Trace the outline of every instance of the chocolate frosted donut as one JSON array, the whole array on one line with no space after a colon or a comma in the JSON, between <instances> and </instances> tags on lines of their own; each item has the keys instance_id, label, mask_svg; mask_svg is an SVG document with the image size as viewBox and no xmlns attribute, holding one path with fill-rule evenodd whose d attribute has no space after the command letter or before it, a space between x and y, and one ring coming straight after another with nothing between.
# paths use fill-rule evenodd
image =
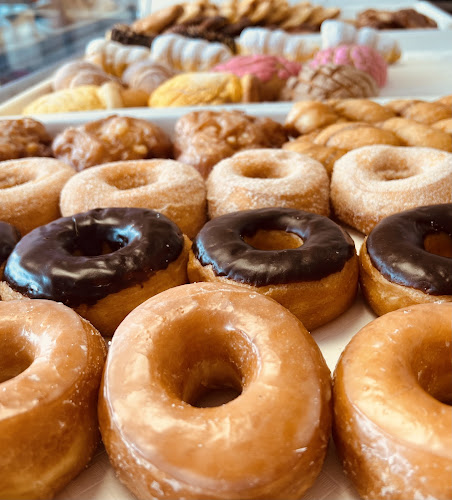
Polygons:
<instances>
[{"instance_id":1,"label":"chocolate frosted donut","mask_svg":"<svg viewBox=\"0 0 452 500\"><path fill-rule=\"evenodd\" d=\"M186 282L186 272L184 268L187 260L188 241L175 224L163 215L151 210L136 208L97 209L63 218L36 229L23 238L9 257L5 268L4 279L11 289L29 298L41 298L59 301L75 309L93 323L104 334L111 333L130 310L154 294L171 287ZM112 305L111 297L118 298L119 311L100 312L104 301L109 309ZM97 314L91 317L90 310L99 312L104 318L99 324ZM133 300L125 295L133 289ZM112 323L108 318L118 316ZM160 274L166 275L162 281ZM155 284L148 286L151 281Z\"/></svg>"},{"instance_id":2,"label":"chocolate frosted donut","mask_svg":"<svg viewBox=\"0 0 452 500\"><path fill-rule=\"evenodd\" d=\"M402 307L424 302L452 301L452 203L421 207L396 214L385 218L373 229L363 244L360 255L362 288L366 298L376 313L380 315Z\"/></svg>"},{"instance_id":3,"label":"chocolate frosted donut","mask_svg":"<svg viewBox=\"0 0 452 500\"><path fill-rule=\"evenodd\" d=\"M196 237L190 254L189 271L189 281L227 281L250 287L273 298L284 305L300 319L308 329L315 328L339 315L349 307L356 293L358 274L357 258L353 241L345 231L328 218L299 210L282 208L269 208L232 213L216 218L208 222Z\"/></svg>"},{"instance_id":4,"label":"chocolate frosted donut","mask_svg":"<svg viewBox=\"0 0 452 500\"><path fill-rule=\"evenodd\" d=\"M0 221L0 269L4 262L8 257L12 251L19 240L20 239L20 235L17 229L12 225L8 223Z\"/></svg>"}]
</instances>

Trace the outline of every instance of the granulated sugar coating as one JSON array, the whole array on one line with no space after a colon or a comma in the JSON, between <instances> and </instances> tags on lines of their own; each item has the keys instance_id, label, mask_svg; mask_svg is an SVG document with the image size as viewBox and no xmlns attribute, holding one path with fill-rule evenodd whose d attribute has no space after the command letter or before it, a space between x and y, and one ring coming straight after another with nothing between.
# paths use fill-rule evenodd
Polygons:
<instances>
[{"instance_id":1,"label":"granulated sugar coating","mask_svg":"<svg viewBox=\"0 0 452 500\"><path fill-rule=\"evenodd\" d=\"M360 148L349 152L336 162L331 180L331 197L333 210L338 219L366 234L382 219L389 215L420 206L452 202L452 154L434 149L415 147L398 147L377 145Z\"/></svg>"}]
</instances>

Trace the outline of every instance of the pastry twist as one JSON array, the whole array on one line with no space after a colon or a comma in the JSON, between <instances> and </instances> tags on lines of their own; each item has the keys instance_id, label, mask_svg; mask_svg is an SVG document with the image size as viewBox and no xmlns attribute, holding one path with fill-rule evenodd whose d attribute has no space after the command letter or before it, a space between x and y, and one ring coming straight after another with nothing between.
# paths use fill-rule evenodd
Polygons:
<instances>
[{"instance_id":1,"label":"pastry twist","mask_svg":"<svg viewBox=\"0 0 452 500\"><path fill-rule=\"evenodd\" d=\"M177 70L186 71L205 71L222 62L228 59L232 56L231 49L220 43L212 43L198 39L191 39L175 34L165 34L155 38L151 48L151 55L152 59L160 63L165 64Z\"/></svg>"},{"instance_id":2,"label":"pastry twist","mask_svg":"<svg viewBox=\"0 0 452 500\"><path fill-rule=\"evenodd\" d=\"M150 51L148 47L123 45L116 42L103 39L93 39L87 46L85 52L85 60L93 63L103 68L106 72L116 76L121 77L126 68L133 63L150 57Z\"/></svg>"}]
</instances>

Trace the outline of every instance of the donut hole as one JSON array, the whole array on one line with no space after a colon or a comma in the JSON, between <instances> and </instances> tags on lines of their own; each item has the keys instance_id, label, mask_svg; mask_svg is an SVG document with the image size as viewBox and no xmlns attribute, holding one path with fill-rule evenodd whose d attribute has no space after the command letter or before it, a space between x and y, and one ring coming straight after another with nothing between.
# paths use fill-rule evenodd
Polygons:
<instances>
[{"instance_id":1,"label":"donut hole","mask_svg":"<svg viewBox=\"0 0 452 500\"><path fill-rule=\"evenodd\" d=\"M6 173L0 174L0 189L7 189L19 186L27 183L31 180L24 175L19 173L10 174Z\"/></svg>"},{"instance_id":2,"label":"donut hole","mask_svg":"<svg viewBox=\"0 0 452 500\"><path fill-rule=\"evenodd\" d=\"M288 175L288 170L285 166L277 165L263 161L262 163L245 163L240 166L240 172L243 177L251 178L256 179L272 179L283 178Z\"/></svg>"},{"instance_id":3,"label":"donut hole","mask_svg":"<svg viewBox=\"0 0 452 500\"><path fill-rule=\"evenodd\" d=\"M428 252L440 256L445 257L452 258L452 237L448 234L444 232L440 232L428 234L424 239L424 249Z\"/></svg>"},{"instance_id":4,"label":"donut hole","mask_svg":"<svg viewBox=\"0 0 452 500\"><path fill-rule=\"evenodd\" d=\"M108 184L120 190L129 190L145 186L151 184L155 180L151 178L150 172L138 172L125 174L122 172L118 172L117 175L113 174L105 179Z\"/></svg>"},{"instance_id":5,"label":"donut hole","mask_svg":"<svg viewBox=\"0 0 452 500\"><path fill-rule=\"evenodd\" d=\"M159 341L155 339L155 345L160 354L156 371L162 380L162 384L172 396L194 407L211 407L225 404L239 396L258 371L258 360L251 341L241 332L233 330L219 331L207 325L205 330L201 330L195 325L184 324L182 320L179 326L173 326L174 335L171 339L171 346L164 340L159 348Z\"/></svg>"},{"instance_id":6,"label":"donut hole","mask_svg":"<svg viewBox=\"0 0 452 500\"><path fill-rule=\"evenodd\" d=\"M133 235L129 234L125 231L115 230L112 228L105 227L100 230L93 226L89 227L79 228L77 234L66 248L72 256L96 257L113 253L127 246Z\"/></svg>"},{"instance_id":7,"label":"donut hole","mask_svg":"<svg viewBox=\"0 0 452 500\"><path fill-rule=\"evenodd\" d=\"M267 251L274 251L299 248L303 245L303 240L298 235L280 230L258 230L254 235L248 236L244 236L243 238L246 243L256 249Z\"/></svg>"},{"instance_id":8,"label":"donut hole","mask_svg":"<svg viewBox=\"0 0 452 500\"><path fill-rule=\"evenodd\" d=\"M413 358L412 366L415 375L421 387L434 398L443 403L448 405L452 405L452 341L445 342L430 343L419 347Z\"/></svg>"},{"instance_id":9,"label":"donut hole","mask_svg":"<svg viewBox=\"0 0 452 500\"><path fill-rule=\"evenodd\" d=\"M414 176L418 174L418 170L414 165L409 165L407 161L401 158L397 158L392 161L386 160L382 158L376 161L372 164L372 168L376 175L379 180L383 181L387 181L398 180L408 178Z\"/></svg>"},{"instance_id":10,"label":"donut hole","mask_svg":"<svg viewBox=\"0 0 452 500\"><path fill-rule=\"evenodd\" d=\"M0 334L0 350L1 354L0 359L0 384L17 376L23 372L33 363L34 359L33 349L29 343L16 333L13 335L8 335L8 336Z\"/></svg>"}]
</instances>

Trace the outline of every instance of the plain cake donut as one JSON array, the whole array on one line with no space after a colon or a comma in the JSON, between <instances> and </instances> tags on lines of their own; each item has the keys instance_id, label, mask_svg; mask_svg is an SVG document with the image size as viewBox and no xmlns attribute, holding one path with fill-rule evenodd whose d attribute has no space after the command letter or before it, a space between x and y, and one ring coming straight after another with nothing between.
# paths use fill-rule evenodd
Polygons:
<instances>
[{"instance_id":1,"label":"plain cake donut","mask_svg":"<svg viewBox=\"0 0 452 500\"><path fill-rule=\"evenodd\" d=\"M392 214L420 206L452 202L452 154L434 149L413 147L397 147L378 145L360 148L347 153L335 163L331 183L331 200L334 213L343 222L366 234L383 218Z\"/></svg>"},{"instance_id":2,"label":"plain cake donut","mask_svg":"<svg viewBox=\"0 0 452 500\"><path fill-rule=\"evenodd\" d=\"M206 220L206 193L204 181L202 177L195 168L172 160L156 160L150 160L115 162L99 166L94 169L87 169L75 175L64 187L61 194L60 206L62 215L66 216L96 208L117 207L137 207L157 210L165 215L177 224L184 234L191 238L195 236Z\"/></svg>"},{"instance_id":3,"label":"plain cake donut","mask_svg":"<svg viewBox=\"0 0 452 500\"><path fill-rule=\"evenodd\" d=\"M452 303L433 303L416 305L391 312L371 322L355 335L344 351L336 368L334 383L334 423L333 436L345 471L357 489L361 498L370 500L445 499L452 498L452 385Z\"/></svg>"},{"instance_id":4,"label":"plain cake donut","mask_svg":"<svg viewBox=\"0 0 452 500\"><path fill-rule=\"evenodd\" d=\"M364 241L360 251L360 281L364 296L376 314L381 315L396 309L418 303L452 301L452 203L415 208L390 216L379 222Z\"/></svg>"},{"instance_id":5,"label":"plain cake donut","mask_svg":"<svg viewBox=\"0 0 452 500\"><path fill-rule=\"evenodd\" d=\"M214 167L207 180L207 195L209 216L213 218L235 211L279 206L300 209L324 215L329 215L329 178L323 165L310 157L292 151L272 149L255 149L240 152L220 162Z\"/></svg>"},{"instance_id":6,"label":"plain cake donut","mask_svg":"<svg viewBox=\"0 0 452 500\"><path fill-rule=\"evenodd\" d=\"M285 208L269 208L227 214L209 221L198 234L190 251L188 274L190 282L203 281L236 284L271 297L283 305L299 318L308 330L317 328L338 316L350 307L356 294L358 282L358 261L353 240L343 229L326 217L298 210Z\"/></svg>"},{"instance_id":7,"label":"plain cake donut","mask_svg":"<svg viewBox=\"0 0 452 500\"><path fill-rule=\"evenodd\" d=\"M190 241L173 222L160 213L151 210L136 208L117 208L97 209L63 218L36 229L21 239L9 257L5 267L3 280L0 284L0 296L4 300L28 297L49 299L61 302L76 310L80 315L87 319L105 336L111 336L118 325L130 311L148 298L168 288L188 282L186 270Z\"/></svg>"},{"instance_id":8,"label":"plain cake donut","mask_svg":"<svg viewBox=\"0 0 452 500\"><path fill-rule=\"evenodd\" d=\"M102 435L111 462L119 477L139 499L248 500L263 498L297 500L313 483L321 469L329 437L331 404L329 371L318 347L300 322L284 308L272 300L243 288L224 284L198 283L174 288L157 295L134 310L120 326L113 337L103 378L99 404L99 418ZM209 388L235 388L239 396L219 407L197 407L199 397ZM123 369L125 363L129 368L125 377Z\"/></svg>"},{"instance_id":9,"label":"plain cake donut","mask_svg":"<svg viewBox=\"0 0 452 500\"><path fill-rule=\"evenodd\" d=\"M60 161L50 158L25 158L0 162L0 220L15 225L23 235L36 228L60 217L59 200L61 190L66 182L75 172L71 167Z\"/></svg>"},{"instance_id":10,"label":"plain cake donut","mask_svg":"<svg viewBox=\"0 0 452 500\"><path fill-rule=\"evenodd\" d=\"M0 498L17 499L33 498L46 499L51 498L85 468L92 456L99 441L97 410L98 393L106 351L102 337L91 325L66 306L45 300L0 302L0 443Z\"/></svg>"}]
</instances>

